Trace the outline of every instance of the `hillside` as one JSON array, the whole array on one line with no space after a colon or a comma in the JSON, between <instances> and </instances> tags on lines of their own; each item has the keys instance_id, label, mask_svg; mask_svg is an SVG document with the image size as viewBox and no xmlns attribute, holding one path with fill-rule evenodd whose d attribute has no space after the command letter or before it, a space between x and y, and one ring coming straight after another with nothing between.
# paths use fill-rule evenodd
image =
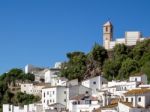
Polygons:
<instances>
[{"instance_id":1,"label":"hillside","mask_svg":"<svg viewBox=\"0 0 150 112\"><path fill-rule=\"evenodd\" d=\"M150 39L146 39L145 41L139 42L134 46L128 47L123 44L119 44L117 45L110 51L105 50L103 47L98 44L95 44L89 53L85 54L84 52L74 51L76 52L67 53L68 62L64 62L63 67L61 72L62 76L64 76L71 80L72 79L78 78L80 80L87 79L87 78L102 74L105 77L109 80L115 79L120 80L127 79L130 75L134 75L136 73L142 73L140 72L147 74L149 82L150 80Z\"/></svg>"},{"instance_id":2,"label":"hillside","mask_svg":"<svg viewBox=\"0 0 150 112\"><path fill-rule=\"evenodd\" d=\"M26 82L30 82L34 81L34 75L32 74L26 74L20 69L13 69L11 70L7 73L5 73L0 76L0 112L2 112L2 104L9 103L9 104L18 105L22 105L27 104L38 101L41 99L38 96L30 95L23 93L20 92L20 88L19 83Z\"/></svg>"}]
</instances>

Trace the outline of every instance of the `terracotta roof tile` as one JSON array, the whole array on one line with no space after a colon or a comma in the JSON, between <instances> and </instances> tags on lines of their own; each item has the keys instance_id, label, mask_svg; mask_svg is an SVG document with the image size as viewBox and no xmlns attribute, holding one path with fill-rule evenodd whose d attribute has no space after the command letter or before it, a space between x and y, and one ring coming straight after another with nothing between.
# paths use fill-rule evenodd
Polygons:
<instances>
[{"instance_id":1,"label":"terracotta roof tile","mask_svg":"<svg viewBox=\"0 0 150 112\"><path fill-rule=\"evenodd\" d=\"M129 91L123 94L126 95L128 96L129 95L137 95L141 94L150 93L150 89L144 88L140 88L142 89L134 89Z\"/></svg>"}]
</instances>

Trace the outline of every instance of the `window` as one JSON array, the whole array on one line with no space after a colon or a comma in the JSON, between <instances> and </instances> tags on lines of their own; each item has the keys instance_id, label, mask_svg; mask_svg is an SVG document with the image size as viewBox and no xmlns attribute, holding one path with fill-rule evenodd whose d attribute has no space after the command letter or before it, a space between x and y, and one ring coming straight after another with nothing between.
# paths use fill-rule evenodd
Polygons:
<instances>
[{"instance_id":1,"label":"window","mask_svg":"<svg viewBox=\"0 0 150 112\"><path fill-rule=\"evenodd\" d=\"M88 91L84 92L87 94L88 94Z\"/></svg>"},{"instance_id":2,"label":"window","mask_svg":"<svg viewBox=\"0 0 150 112\"><path fill-rule=\"evenodd\" d=\"M11 105L9 105L9 111L11 111Z\"/></svg>"},{"instance_id":3,"label":"window","mask_svg":"<svg viewBox=\"0 0 150 112\"><path fill-rule=\"evenodd\" d=\"M95 80L93 83L94 84L96 84Z\"/></svg>"},{"instance_id":4,"label":"window","mask_svg":"<svg viewBox=\"0 0 150 112\"><path fill-rule=\"evenodd\" d=\"M126 98L126 102L128 102L128 98Z\"/></svg>"},{"instance_id":5,"label":"window","mask_svg":"<svg viewBox=\"0 0 150 112\"><path fill-rule=\"evenodd\" d=\"M45 96L45 91L44 93L44 98Z\"/></svg>"},{"instance_id":6,"label":"window","mask_svg":"<svg viewBox=\"0 0 150 112\"><path fill-rule=\"evenodd\" d=\"M108 27L106 27L106 33L108 31Z\"/></svg>"},{"instance_id":7,"label":"window","mask_svg":"<svg viewBox=\"0 0 150 112\"><path fill-rule=\"evenodd\" d=\"M66 91L64 91L64 94L66 94Z\"/></svg>"},{"instance_id":8,"label":"window","mask_svg":"<svg viewBox=\"0 0 150 112\"><path fill-rule=\"evenodd\" d=\"M64 99L64 102L66 102L66 99Z\"/></svg>"},{"instance_id":9,"label":"window","mask_svg":"<svg viewBox=\"0 0 150 112\"><path fill-rule=\"evenodd\" d=\"M139 96L138 101L141 102L141 97L140 98Z\"/></svg>"},{"instance_id":10,"label":"window","mask_svg":"<svg viewBox=\"0 0 150 112\"><path fill-rule=\"evenodd\" d=\"M49 95L49 92L47 92L47 95Z\"/></svg>"},{"instance_id":11,"label":"window","mask_svg":"<svg viewBox=\"0 0 150 112\"><path fill-rule=\"evenodd\" d=\"M131 98L131 102L133 102L133 98Z\"/></svg>"},{"instance_id":12,"label":"window","mask_svg":"<svg viewBox=\"0 0 150 112\"><path fill-rule=\"evenodd\" d=\"M135 78L135 81L137 81L137 78Z\"/></svg>"},{"instance_id":13,"label":"window","mask_svg":"<svg viewBox=\"0 0 150 112\"><path fill-rule=\"evenodd\" d=\"M53 95L55 93L53 90Z\"/></svg>"}]
</instances>

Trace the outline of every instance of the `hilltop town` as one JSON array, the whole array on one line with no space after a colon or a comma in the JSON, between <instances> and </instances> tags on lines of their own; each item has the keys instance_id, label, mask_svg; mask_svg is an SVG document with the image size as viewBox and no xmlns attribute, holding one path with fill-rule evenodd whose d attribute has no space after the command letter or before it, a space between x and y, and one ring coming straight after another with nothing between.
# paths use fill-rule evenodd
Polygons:
<instances>
[{"instance_id":1,"label":"hilltop town","mask_svg":"<svg viewBox=\"0 0 150 112\"><path fill-rule=\"evenodd\" d=\"M1 96L3 96L1 104L3 112L150 112L150 73L149 69L150 65L150 41L147 37L143 37L139 31L133 31L125 32L125 37L113 40L113 24L109 21L103 25L103 47L95 44L91 52L85 54L82 52L73 52L67 54L68 60L67 62L56 62L53 67L37 67L33 65L29 64L25 66L24 70L14 69L0 76L0 88L4 88L1 91ZM8 86L5 89L4 86ZM7 95L5 94L7 90Z\"/></svg>"}]
</instances>

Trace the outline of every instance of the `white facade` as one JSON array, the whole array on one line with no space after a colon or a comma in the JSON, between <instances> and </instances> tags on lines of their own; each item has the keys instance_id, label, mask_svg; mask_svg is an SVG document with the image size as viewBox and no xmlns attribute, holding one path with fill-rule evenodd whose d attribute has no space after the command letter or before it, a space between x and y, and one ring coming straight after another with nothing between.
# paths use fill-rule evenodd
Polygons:
<instances>
[{"instance_id":1,"label":"white facade","mask_svg":"<svg viewBox=\"0 0 150 112\"><path fill-rule=\"evenodd\" d=\"M116 44L125 44L125 38L117 38L116 40Z\"/></svg>"},{"instance_id":2,"label":"white facade","mask_svg":"<svg viewBox=\"0 0 150 112\"><path fill-rule=\"evenodd\" d=\"M6 104L3 104L3 112L46 112L44 111L43 110L42 105L40 104L34 104L24 105L23 107Z\"/></svg>"},{"instance_id":3,"label":"white facade","mask_svg":"<svg viewBox=\"0 0 150 112\"><path fill-rule=\"evenodd\" d=\"M139 82L143 84L147 84L147 75L143 74L144 75L139 75L135 76L137 75L133 76L130 76L129 81L133 82L131 81Z\"/></svg>"},{"instance_id":4,"label":"white facade","mask_svg":"<svg viewBox=\"0 0 150 112\"><path fill-rule=\"evenodd\" d=\"M80 94L86 94L89 93L87 94L92 95L92 89L84 86L82 85L76 85L74 86L69 86L69 99Z\"/></svg>"},{"instance_id":5,"label":"white facade","mask_svg":"<svg viewBox=\"0 0 150 112\"><path fill-rule=\"evenodd\" d=\"M64 105L67 106L67 102L69 98L68 95L68 88L61 86L57 86L55 87L43 88L42 91L42 104L45 109L50 107L48 106L55 103L59 103Z\"/></svg>"},{"instance_id":6,"label":"white facade","mask_svg":"<svg viewBox=\"0 0 150 112\"><path fill-rule=\"evenodd\" d=\"M87 112L88 111L89 112L93 112L93 110L100 107L99 103L97 99L92 99L92 96L89 96L85 94L83 95L74 96L76 97L69 100L69 112L82 112L80 111Z\"/></svg>"},{"instance_id":7,"label":"white facade","mask_svg":"<svg viewBox=\"0 0 150 112\"><path fill-rule=\"evenodd\" d=\"M61 68L62 63L60 62L56 62L54 66L54 68L62 69Z\"/></svg>"},{"instance_id":8,"label":"white facade","mask_svg":"<svg viewBox=\"0 0 150 112\"><path fill-rule=\"evenodd\" d=\"M102 89L104 83L105 84L107 82L106 79L101 76L97 76L83 81L80 83L84 86L92 89L92 93L95 94L97 93L97 91Z\"/></svg>"},{"instance_id":9,"label":"white facade","mask_svg":"<svg viewBox=\"0 0 150 112\"><path fill-rule=\"evenodd\" d=\"M39 84L35 85L32 83L24 83L26 84L21 84L21 92L29 94L37 95L41 97L42 93L42 88L46 87L45 86L44 84Z\"/></svg>"},{"instance_id":10,"label":"white facade","mask_svg":"<svg viewBox=\"0 0 150 112\"><path fill-rule=\"evenodd\" d=\"M116 45L116 41L110 41L109 49L111 49Z\"/></svg>"},{"instance_id":11,"label":"white facade","mask_svg":"<svg viewBox=\"0 0 150 112\"><path fill-rule=\"evenodd\" d=\"M141 33L137 31L133 31L131 32L132 31L128 32L125 33L126 45L130 46L135 45L136 45L137 41L140 41L141 35Z\"/></svg>"},{"instance_id":12,"label":"white facade","mask_svg":"<svg viewBox=\"0 0 150 112\"><path fill-rule=\"evenodd\" d=\"M45 83L52 83L52 78L54 78L58 77L58 76L60 69L55 68L57 69L53 68L50 68L52 69L48 69L45 73L44 75Z\"/></svg>"},{"instance_id":13,"label":"white facade","mask_svg":"<svg viewBox=\"0 0 150 112\"><path fill-rule=\"evenodd\" d=\"M68 79L67 79L64 77L53 77L51 80L51 86L66 86L67 84Z\"/></svg>"},{"instance_id":14,"label":"white facade","mask_svg":"<svg viewBox=\"0 0 150 112\"><path fill-rule=\"evenodd\" d=\"M131 102L133 107L138 107L139 106L145 108L150 105L150 92L147 93L135 95L126 95L124 99L124 101L129 102Z\"/></svg>"},{"instance_id":15,"label":"white facade","mask_svg":"<svg viewBox=\"0 0 150 112\"><path fill-rule=\"evenodd\" d=\"M25 66L25 73L30 73L33 68L34 68L33 65L29 65L29 64Z\"/></svg>"},{"instance_id":16,"label":"white facade","mask_svg":"<svg viewBox=\"0 0 150 112\"><path fill-rule=\"evenodd\" d=\"M134 108L121 102L119 102L118 105L118 111L116 112L150 112L150 108Z\"/></svg>"}]
</instances>

